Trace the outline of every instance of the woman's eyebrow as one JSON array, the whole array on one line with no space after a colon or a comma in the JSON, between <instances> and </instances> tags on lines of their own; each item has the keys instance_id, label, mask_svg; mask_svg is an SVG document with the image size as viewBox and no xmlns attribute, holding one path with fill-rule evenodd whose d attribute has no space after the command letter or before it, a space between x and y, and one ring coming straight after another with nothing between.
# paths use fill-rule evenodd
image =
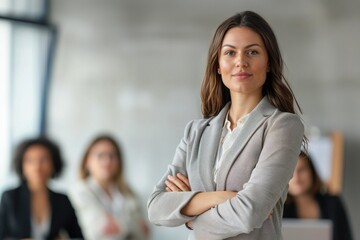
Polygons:
<instances>
[{"instance_id":1,"label":"woman's eyebrow","mask_svg":"<svg viewBox=\"0 0 360 240\"><path fill-rule=\"evenodd\" d=\"M243 48L247 49L245 48L249 48L255 46L261 47L259 44L255 43L247 45ZM224 48L225 47L236 48L236 47L230 44L225 44L221 47Z\"/></svg>"}]
</instances>

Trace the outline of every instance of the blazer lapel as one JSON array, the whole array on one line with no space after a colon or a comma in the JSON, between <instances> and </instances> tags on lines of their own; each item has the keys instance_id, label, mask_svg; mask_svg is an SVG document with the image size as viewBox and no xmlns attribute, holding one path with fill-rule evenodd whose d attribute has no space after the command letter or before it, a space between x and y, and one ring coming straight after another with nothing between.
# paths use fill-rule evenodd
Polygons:
<instances>
[{"instance_id":1,"label":"blazer lapel","mask_svg":"<svg viewBox=\"0 0 360 240\"><path fill-rule=\"evenodd\" d=\"M19 225L19 232L25 236L26 237L30 237L31 235L31 195L26 182L25 181L21 183L20 192L21 196L19 199L15 199L15 201L19 201L20 203L18 207L20 208L20 212L18 210L19 216L15 216L19 218L20 227Z\"/></svg>"},{"instance_id":2,"label":"blazer lapel","mask_svg":"<svg viewBox=\"0 0 360 240\"><path fill-rule=\"evenodd\" d=\"M52 190L48 189L49 193L49 200L51 212L49 216L50 217L49 222L50 220L49 227L49 231L46 239L53 239L56 237L58 238L59 236L54 236L54 234L58 234L59 228L58 229L60 218L60 216L64 213L61 213L62 208L61 207L61 206L57 204L58 202L57 200L58 198L54 192Z\"/></svg>"},{"instance_id":3,"label":"blazer lapel","mask_svg":"<svg viewBox=\"0 0 360 240\"><path fill-rule=\"evenodd\" d=\"M230 103L227 103L217 116L210 120L201 137L199 145L199 153L200 159L198 160L198 164L197 168L199 169L200 178L204 187L204 191L215 191L215 186L213 178L214 174L213 174L215 162L221 135L222 129L226 115L230 105Z\"/></svg>"},{"instance_id":4,"label":"blazer lapel","mask_svg":"<svg viewBox=\"0 0 360 240\"><path fill-rule=\"evenodd\" d=\"M262 125L269 115L270 115L274 112L276 108L274 107L268 102L267 97L264 97L260 102L254 109L250 114L243 127L236 141L229 151L220 168L218 174L218 180L216 190L224 190L228 173L229 173L230 169L240 153L256 130Z\"/></svg>"}]
</instances>

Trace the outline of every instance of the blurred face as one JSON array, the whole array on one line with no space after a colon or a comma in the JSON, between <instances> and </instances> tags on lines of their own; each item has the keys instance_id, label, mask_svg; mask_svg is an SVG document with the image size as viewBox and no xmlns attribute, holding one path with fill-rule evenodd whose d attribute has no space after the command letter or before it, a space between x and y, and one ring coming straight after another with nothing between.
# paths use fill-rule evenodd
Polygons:
<instances>
[{"instance_id":1,"label":"blurred face","mask_svg":"<svg viewBox=\"0 0 360 240\"><path fill-rule=\"evenodd\" d=\"M104 140L95 144L90 151L87 161L87 168L91 176L100 182L107 182L112 181L119 170L119 157L116 152L116 149L111 142Z\"/></svg>"},{"instance_id":2,"label":"blurred face","mask_svg":"<svg viewBox=\"0 0 360 240\"><path fill-rule=\"evenodd\" d=\"M294 196L299 196L303 195L308 194L310 189L312 185L312 175L311 170L307 162L307 161L302 158L299 158L294 173L293 178L290 180L289 185L289 193Z\"/></svg>"},{"instance_id":3,"label":"blurred face","mask_svg":"<svg viewBox=\"0 0 360 240\"><path fill-rule=\"evenodd\" d=\"M219 74L221 74L224 85L230 89L231 94L237 93L262 95L262 87L265 82L268 69L268 55L264 44L259 34L258 34L249 28L245 27L234 27L227 32L223 40L219 57Z\"/></svg>"},{"instance_id":4,"label":"blurred face","mask_svg":"<svg viewBox=\"0 0 360 240\"><path fill-rule=\"evenodd\" d=\"M53 173L53 164L50 153L47 148L40 145L29 146L24 155L23 163L22 167L23 173L25 177L29 184L38 186L41 185L46 185L47 182L51 177Z\"/></svg>"}]
</instances>

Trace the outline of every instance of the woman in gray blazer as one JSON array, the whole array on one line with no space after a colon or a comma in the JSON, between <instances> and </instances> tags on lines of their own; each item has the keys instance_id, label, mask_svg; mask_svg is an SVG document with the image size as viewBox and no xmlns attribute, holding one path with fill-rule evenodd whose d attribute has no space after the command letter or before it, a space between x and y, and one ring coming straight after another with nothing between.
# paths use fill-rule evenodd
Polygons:
<instances>
[{"instance_id":1,"label":"woman in gray blazer","mask_svg":"<svg viewBox=\"0 0 360 240\"><path fill-rule=\"evenodd\" d=\"M276 38L271 28L263 18L254 12L246 11L235 15L224 21L216 31L209 49L208 61L201 91L203 119L193 120L186 126L184 135L176 151L173 161L153 191L148 201L148 212L150 221L156 225L169 226L177 226L186 223L192 230L188 239L213 240L218 239L267 240L281 239L281 222L284 202L286 198L288 183L293 173L304 136L304 128L299 116L296 114L294 104L300 109L289 85L283 75L283 62Z\"/></svg>"}]
</instances>

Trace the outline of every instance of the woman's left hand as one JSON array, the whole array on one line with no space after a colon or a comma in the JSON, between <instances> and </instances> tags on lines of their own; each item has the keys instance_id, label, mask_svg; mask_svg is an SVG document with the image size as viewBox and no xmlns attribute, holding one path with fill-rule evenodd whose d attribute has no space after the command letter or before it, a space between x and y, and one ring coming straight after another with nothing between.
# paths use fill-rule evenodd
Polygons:
<instances>
[{"instance_id":1,"label":"woman's left hand","mask_svg":"<svg viewBox=\"0 0 360 240\"><path fill-rule=\"evenodd\" d=\"M177 173L176 176L172 176L170 175L166 178L169 179L165 181L166 189L167 192L178 192L191 191L190 183L189 182L188 178L180 173Z\"/></svg>"}]
</instances>

